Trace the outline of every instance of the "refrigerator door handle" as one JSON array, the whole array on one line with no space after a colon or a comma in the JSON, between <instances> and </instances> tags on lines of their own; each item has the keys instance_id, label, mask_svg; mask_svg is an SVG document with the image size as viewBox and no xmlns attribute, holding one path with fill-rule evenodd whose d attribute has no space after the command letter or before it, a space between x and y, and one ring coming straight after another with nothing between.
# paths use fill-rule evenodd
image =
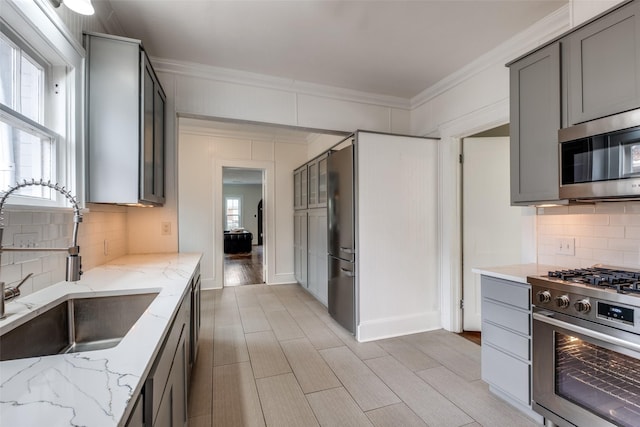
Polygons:
<instances>
[{"instance_id":1,"label":"refrigerator door handle","mask_svg":"<svg viewBox=\"0 0 640 427\"><path fill-rule=\"evenodd\" d=\"M355 276L354 272L348 269L343 268L341 267L340 269L345 275L349 277L353 277Z\"/></svg>"},{"instance_id":2,"label":"refrigerator door handle","mask_svg":"<svg viewBox=\"0 0 640 427\"><path fill-rule=\"evenodd\" d=\"M340 247L340 252L343 252L349 254L355 254L355 250L351 248L347 247Z\"/></svg>"}]
</instances>

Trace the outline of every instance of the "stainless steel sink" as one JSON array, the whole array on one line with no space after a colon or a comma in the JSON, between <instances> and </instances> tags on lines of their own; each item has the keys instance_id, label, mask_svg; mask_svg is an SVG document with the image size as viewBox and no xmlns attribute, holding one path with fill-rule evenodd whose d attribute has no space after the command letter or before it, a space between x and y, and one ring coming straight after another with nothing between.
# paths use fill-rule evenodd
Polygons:
<instances>
[{"instance_id":1,"label":"stainless steel sink","mask_svg":"<svg viewBox=\"0 0 640 427\"><path fill-rule=\"evenodd\" d=\"M71 353L104 349L115 347L129 331L158 294L158 292L137 294L83 298L75 298L64 301L0 336L0 361L67 353Z\"/></svg>"}]
</instances>

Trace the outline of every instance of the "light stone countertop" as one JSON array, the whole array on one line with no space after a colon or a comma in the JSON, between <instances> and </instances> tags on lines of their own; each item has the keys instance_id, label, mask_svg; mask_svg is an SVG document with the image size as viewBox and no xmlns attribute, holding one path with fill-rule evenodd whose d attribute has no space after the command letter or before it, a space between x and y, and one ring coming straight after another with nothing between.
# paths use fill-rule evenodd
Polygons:
<instances>
[{"instance_id":1,"label":"light stone countertop","mask_svg":"<svg viewBox=\"0 0 640 427\"><path fill-rule=\"evenodd\" d=\"M520 264L503 266L489 267L482 267L472 268L472 272L488 276L526 284L527 282L527 276L546 276L549 271L566 269L566 268L550 265L532 263L528 264Z\"/></svg>"},{"instance_id":2,"label":"light stone countertop","mask_svg":"<svg viewBox=\"0 0 640 427\"><path fill-rule=\"evenodd\" d=\"M188 285L202 254L154 254L126 256L85 272L78 283L61 282L6 304L7 318L0 321L0 334L69 298L131 294L158 290L159 294L120 343L115 347L109 349L15 360L0 362L0 426L90 426L94 427L124 425L129 417L133 404L132 397L138 395L182 301L189 289Z\"/></svg>"}]
</instances>

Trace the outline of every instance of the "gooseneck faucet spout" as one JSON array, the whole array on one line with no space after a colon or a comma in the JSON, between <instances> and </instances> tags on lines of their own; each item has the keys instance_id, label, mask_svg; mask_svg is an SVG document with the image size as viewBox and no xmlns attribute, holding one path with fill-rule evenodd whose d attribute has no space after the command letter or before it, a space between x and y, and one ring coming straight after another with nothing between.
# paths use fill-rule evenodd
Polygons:
<instances>
[{"instance_id":1,"label":"gooseneck faucet spout","mask_svg":"<svg viewBox=\"0 0 640 427\"><path fill-rule=\"evenodd\" d=\"M81 258L79 254L80 250L78 243L78 229L79 225L82 221L82 215L76 198L64 187L57 184L53 184L49 181L38 180L32 179L31 181L23 180L23 183L17 183L4 192L0 200L0 256L2 252L17 251L41 252L56 251L64 251L68 252L67 258L66 277L66 281L79 281L82 273L81 268ZM64 196L72 205L74 212L74 222L71 247L65 248L30 248L6 247L2 246L2 239L4 227L4 206L7 199L11 194L20 189L29 186L39 186L51 188Z\"/></svg>"}]
</instances>

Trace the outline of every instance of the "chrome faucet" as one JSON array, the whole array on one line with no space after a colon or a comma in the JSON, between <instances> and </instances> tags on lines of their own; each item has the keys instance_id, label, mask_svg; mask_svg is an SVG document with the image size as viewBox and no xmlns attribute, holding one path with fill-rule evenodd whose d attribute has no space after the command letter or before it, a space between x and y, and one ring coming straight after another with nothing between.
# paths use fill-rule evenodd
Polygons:
<instances>
[{"instance_id":1,"label":"chrome faucet","mask_svg":"<svg viewBox=\"0 0 640 427\"><path fill-rule=\"evenodd\" d=\"M79 223L82 222L82 215L76 198L71 195L69 191L57 184L53 184L49 181L46 182L41 179L37 181L33 178L30 182L24 179L22 183L17 183L1 194L0 203L0 257L3 252L20 252L18 251L35 252L64 251L68 252L66 268L66 281L79 281L82 274L81 267L80 249L77 243L78 231ZM29 186L41 186L51 188L66 197L73 207L74 211L74 224L71 247L63 248L2 247L2 242L4 227L4 205L7 199L11 194L20 189ZM31 276L27 275L16 287L12 287L5 289L4 282L0 282L0 319L5 317L5 311L4 302L15 298L20 295L19 287Z\"/></svg>"}]
</instances>

